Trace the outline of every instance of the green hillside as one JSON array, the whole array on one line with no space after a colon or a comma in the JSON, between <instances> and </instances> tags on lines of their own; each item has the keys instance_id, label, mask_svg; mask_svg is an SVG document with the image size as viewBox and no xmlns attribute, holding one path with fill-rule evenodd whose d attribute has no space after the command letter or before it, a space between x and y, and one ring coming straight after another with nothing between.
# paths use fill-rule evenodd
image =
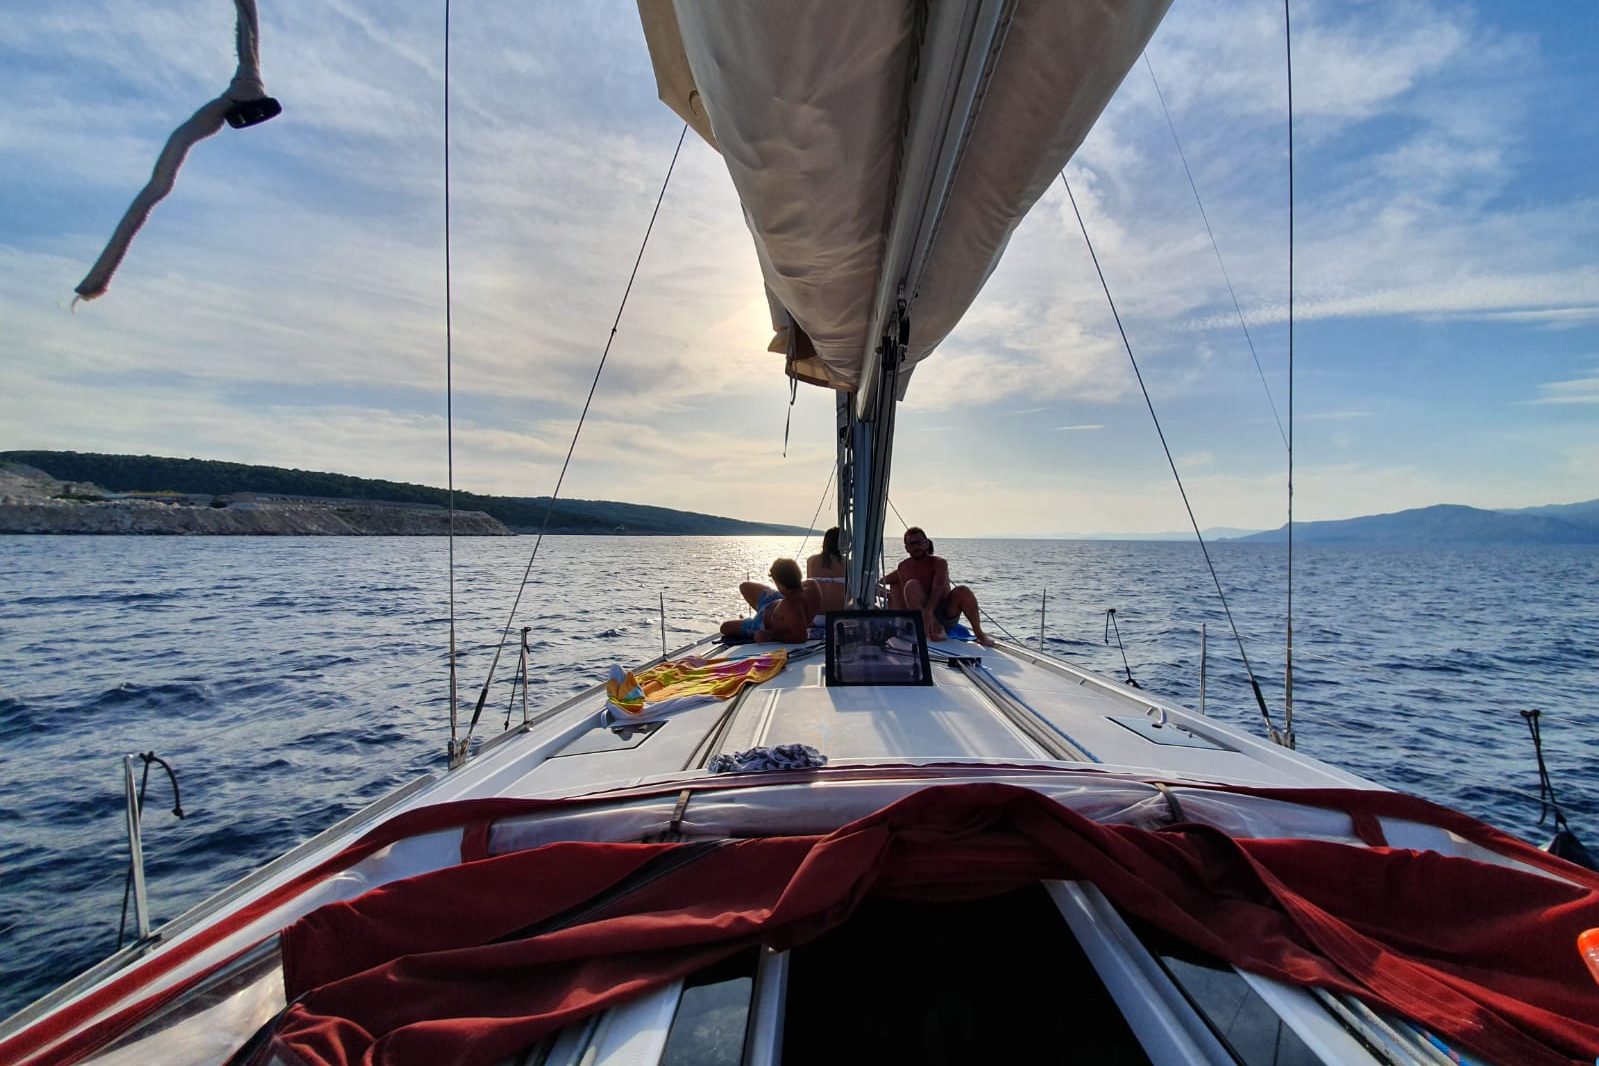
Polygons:
<instances>
[{"instance_id":1,"label":"green hillside","mask_svg":"<svg viewBox=\"0 0 1599 1066\"><path fill-rule=\"evenodd\" d=\"M62 481L91 482L111 492L171 492L224 495L238 492L447 506L448 496L446 489L330 473L207 460L55 451L0 451L0 459L31 465ZM804 535L803 527L751 522L713 515L611 501L558 500L550 519L551 533L701 535ZM537 531L542 524L549 497L499 497L456 491L456 509L484 511L516 531Z\"/></svg>"}]
</instances>

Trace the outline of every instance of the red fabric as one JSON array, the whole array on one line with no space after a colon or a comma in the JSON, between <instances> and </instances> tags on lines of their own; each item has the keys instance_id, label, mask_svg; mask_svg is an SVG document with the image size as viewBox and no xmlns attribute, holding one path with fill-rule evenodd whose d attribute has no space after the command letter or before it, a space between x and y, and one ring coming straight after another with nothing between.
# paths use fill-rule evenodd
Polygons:
<instances>
[{"instance_id":1,"label":"red fabric","mask_svg":"<svg viewBox=\"0 0 1599 1066\"><path fill-rule=\"evenodd\" d=\"M342 851L237 910L225 915L175 946L129 968L88 995L82 997L0 1043L0 1063L49 1063L55 1066L75 1062L109 1042L214 972L224 961L156 995L144 997L85 1027L85 1023L139 994L139 990L340 871L400 840L443 829L468 826L462 849L470 846L472 830L485 834L495 819L532 813L539 810L581 805L585 800L539 800L491 798L428 806L402 813L381 824ZM479 856L463 853L463 862Z\"/></svg>"},{"instance_id":2,"label":"red fabric","mask_svg":"<svg viewBox=\"0 0 1599 1066\"><path fill-rule=\"evenodd\" d=\"M486 855L490 828L496 820L553 810L592 807L630 799L669 795L682 790L724 793L824 775L829 781L878 780L914 781L943 780L1002 772L1017 778L1053 779L1058 772L1029 765L861 765L814 771L712 778L692 783L616 790L593 796L545 800L498 798L436 804L402 813L375 827L349 847L239 910L221 916L216 923L124 971L97 989L0 1043L0 1063L73 1063L105 1045L206 978L215 966L156 995L141 995L141 989L240 929L371 854L399 840L442 829L463 828L462 862L470 862ZM1575 866L1466 815L1410 795L1376 790L1269 788L1216 785L1213 789L1348 812L1357 825L1381 816L1437 826L1474 843L1599 891L1599 875ZM1207 787L1183 782L1185 788Z\"/></svg>"},{"instance_id":3,"label":"red fabric","mask_svg":"<svg viewBox=\"0 0 1599 1066\"><path fill-rule=\"evenodd\" d=\"M1092 880L1119 907L1234 965L1287 981L1324 986L1383 1003L1469 1051L1504 1064L1591 1063L1599 1051L1599 997L1573 947L1578 931L1599 924L1599 879L1567 884L1515 870L1431 853L1306 841L1232 839L1208 826L1188 825L1155 832L1093 823L1028 789L975 783L927 789L826 836L753 839L728 843L672 869L661 866L705 845L564 843L482 860L400 882L310 914L284 933L286 986L290 999L272 1048L304 1063L491 1063L578 1019L756 943L793 947L841 922L869 892L918 897L975 897L1047 878ZM570 909L632 876L638 885L581 914Z\"/></svg>"}]
</instances>

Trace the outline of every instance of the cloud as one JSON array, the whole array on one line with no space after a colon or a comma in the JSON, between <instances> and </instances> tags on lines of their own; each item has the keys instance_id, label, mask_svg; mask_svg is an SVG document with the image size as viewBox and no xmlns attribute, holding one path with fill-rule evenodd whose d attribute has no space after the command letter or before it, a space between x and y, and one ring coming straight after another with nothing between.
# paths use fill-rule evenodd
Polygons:
<instances>
[{"instance_id":1,"label":"cloud","mask_svg":"<svg viewBox=\"0 0 1599 1066\"><path fill-rule=\"evenodd\" d=\"M92 0L86 5L21 5L0 22L0 161L9 177L0 215L0 410L13 444L203 455L442 483L445 397L441 12L358 0L280 0L262 11L266 82L287 108L278 121L204 141L139 238L107 298L67 314L63 299L94 257L173 126L222 87L233 70L231 8L205 0ZM1296 8L1296 321L1315 364L1373 381L1392 344L1371 352L1338 338L1340 323L1486 323L1525 353L1599 322L1599 199L1578 182L1544 180L1579 170L1578 138L1539 143L1537 119L1594 86L1590 70L1552 72L1542 42L1491 23L1497 12L1409 0ZM631 3L455 9L451 82L452 363L459 481L478 491L542 494L552 483L610 332L680 126L660 104ZM833 395L807 387L790 413L749 236L721 159L689 136L609 353L568 482L572 492L798 522L808 519L832 454ZM959 427L974 453L1008 460L977 475L991 525L1059 532L1061 505L1116 530L1173 528L1163 462L1118 466L1130 425L1147 434L1137 382L1072 209L1057 182L1022 223L972 311L910 382L905 414ZM1068 172L1126 333L1169 432L1212 455L1205 522L1270 526L1277 491L1228 434L1272 434L1257 372L1146 70L1136 66ZM1280 11L1256 3L1174 8L1149 49L1268 381L1280 390L1286 349L1286 184ZM1330 468L1327 500L1352 503L1365 475L1394 501L1431 502L1469 480L1450 468L1401 467L1350 433L1351 475ZM1099 464L1107 476L1072 482L1053 505L1032 488L1058 473L1016 422L1049 411L1077 466ZM1534 404L1575 413L1595 400L1584 366L1548 357ZM1319 394L1304 377L1315 421L1352 419L1367 408L1360 390ZM924 502L969 513L971 494L928 485ZM908 487L924 477L915 448L895 452ZM1440 406L1438 433L1478 420ZM1521 491L1503 477L1479 491Z\"/></svg>"},{"instance_id":2,"label":"cloud","mask_svg":"<svg viewBox=\"0 0 1599 1066\"><path fill-rule=\"evenodd\" d=\"M1295 415L1298 421L1324 421L1340 422L1367 418L1372 416L1373 411L1362 409L1345 409L1303 413Z\"/></svg>"},{"instance_id":3,"label":"cloud","mask_svg":"<svg viewBox=\"0 0 1599 1066\"><path fill-rule=\"evenodd\" d=\"M1585 377L1562 381L1550 382L1539 385L1540 396L1529 403L1541 405L1599 405L1599 370L1593 374Z\"/></svg>"}]
</instances>

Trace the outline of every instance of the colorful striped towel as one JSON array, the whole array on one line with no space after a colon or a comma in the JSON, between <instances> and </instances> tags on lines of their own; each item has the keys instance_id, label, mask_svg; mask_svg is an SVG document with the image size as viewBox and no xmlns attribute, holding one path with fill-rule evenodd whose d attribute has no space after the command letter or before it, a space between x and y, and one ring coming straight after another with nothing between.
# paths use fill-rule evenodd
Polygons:
<instances>
[{"instance_id":1,"label":"colorful striped towel","mask_svg":"<svg viewBox=\"0 0 1599 1066\"><path fill-rule=\"evenodd\" d=\"M746 685L765 681L780 672L786 664L787 651L777 650L769 653L737 659L709 659L693 656L662 662L637 673L614 665L607 683L607 715L611 721L638 721L656 719L690 707L732 697Z\"/></svg>"}]
</instances>

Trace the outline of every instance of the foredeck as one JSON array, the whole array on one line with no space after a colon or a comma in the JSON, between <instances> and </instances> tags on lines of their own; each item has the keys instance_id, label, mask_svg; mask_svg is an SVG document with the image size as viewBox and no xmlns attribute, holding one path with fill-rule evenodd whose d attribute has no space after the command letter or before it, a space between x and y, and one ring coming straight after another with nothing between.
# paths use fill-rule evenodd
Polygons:
<instances>
[{"instance_id":1,"label":"foredeck","mask_svg":"<svg viewBox=\"0 0 1599 1066\"><path fill-rule=\"evenodd\" d=\"M487 794L481 778L470 795L549 797L636 785L661 778L702 773L715 754L793 743L807 744L826 756L830 765L954 762L1081 764L1168 780L1198 780L1267 787L1379 787L1132 688L1010 645L989 649L954 640L933 644L933 685L829 687L819 652L792 660L780 674L729 701L685 710L641 734L620 736L600 723L604 694L591 692L562 714L531 728L533 744L517 744L518 756L497 767ZM774 651L776 645L740 645L719 653L734 658Z\"/></svg>"},{"instance_id":2,"label":"foredeck","mask_svg":"<svg viewBox=\"0 0 1599 1066\"><path fill-rule=\"evenodd\" d=\"M927 786L960 782L1022 786L1095 821L1143 827L1195 820L1241 835L1291 836L1360 845L1360 829L1347 811L1249 793L1248 785L1275 790L1379 787L1132 688L1012 645L989 649L948 641L934 645L930 686L829 686L819 647L792 647L780 673L726 701L705 703L652 723L609 723L603 686L588 690L485 742L463 768L418 782L317 837L14 1017L0 1031L2 1041L56 1011L77 1011L63 1034L111 1017L118 1005L161 995L197 980L248 985L216 1010L182 1007L180 1024L156 1016L103 1061L149 1062L147 1038L199 1061L212 1061L284 1006L276 932L322 905L355 897L368 889L461 864L466 854L509 855L558 841L706 841L833 832ZM1136 931L1091 883L1048 882L1050 904L1086 954L1066 989L1090 1015L1116 1022L1113 999L1142 1047L1132 1061L1235 1063L1207 1010L1237 1017L1246 995L1273 1051L1256 1061L1277 1063L1409 1061L1368 1055L1381 1024L1342 1017L1347 1004L1208 962L1196 968ZM692 1061L664 1055L676 1010L699 993L679 981L557 1036L554 1048L599 1049L593 1062ZM751 1045L770 1057L785 1041L773 1017L827 1006L828 982L805 984L806 952L795 956L795 996L785 1000L790 953L764 950L740 963ZM828 756L823 770L714 776L708 767L718 753L803 743ZM1534 869L1438 825L1383 817L1388 843ZM341 858L358 838L408 816L416 828L367 854ZM492 797L563 802L441 808L449 818L421 808ZM648 1038L654 1059L603 1051L612 1039ZM464 811L494 811L482 837L463 832ZM775 646L745 645L714 651L733 659L775 651ZM907 982L938 967L902 966ZM1286 1025L1301 1043L1284 1056ZM993 937L967 938L991 950ZM709 651L705 642L676 653ZM1246 785L1242 793L1209 785ZM1248 1037L1234 1026L1227 1041Z\"/></svg>"}]
</instances>

